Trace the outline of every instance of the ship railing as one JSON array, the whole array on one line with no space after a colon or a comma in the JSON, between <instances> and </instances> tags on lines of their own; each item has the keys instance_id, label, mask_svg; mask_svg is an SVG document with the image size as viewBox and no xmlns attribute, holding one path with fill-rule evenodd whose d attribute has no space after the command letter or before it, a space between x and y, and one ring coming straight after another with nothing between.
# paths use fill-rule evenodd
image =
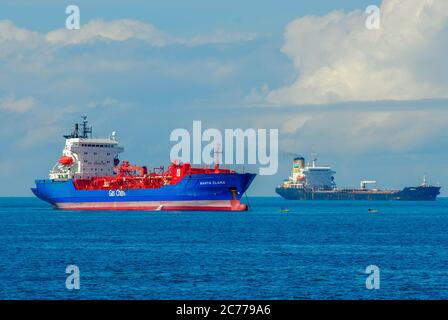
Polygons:
<instances>
[{"instance_id":1,"label":"ship railing","mask_svg":"<svg viewBox=\"0 0 448 320\"><path fill-rule=\"evenodd\" d=\"M302 184L292 183L290 184L285 184L285 186L287 186L289 188L303 188L303 185Z\"/></svg>"}]
</instances>

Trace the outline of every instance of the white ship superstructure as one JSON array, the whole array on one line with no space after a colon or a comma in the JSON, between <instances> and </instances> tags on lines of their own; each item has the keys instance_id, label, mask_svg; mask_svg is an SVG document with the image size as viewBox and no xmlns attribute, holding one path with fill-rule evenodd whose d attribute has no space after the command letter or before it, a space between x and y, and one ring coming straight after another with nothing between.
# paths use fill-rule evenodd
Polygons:
<instances>
[{"instance_id":1,"label":"white ship superstructure","mask_svg":"<svg viewBox=\"0 0 448 320\"><path fill-rule=\"evenodd\" d=\"M93 177L104 176L110 176L114 174L113 170L117 164L118 154L125 150L119 145L114 132L109 139L104 139L92 138L92 127L89 127L85 116L83 120L81 124L75 124L75 128L72 134L64 136L66 140L65 146L61 157L49 173L49 178L53 180L84 179L89 179Z\"/></svg>"},{"instance_id":2,"label":"white ship superstructure","mask_svg":"<svg viewBox=\"0 0 448 320\"><path fill-rule=\"evenodd\" d=\"M293 166L292 173L288 180L284 182L284 186L300 188L319 189L333 189L336 187L334 181L334 175L336 172L332 170L330 166L320 166L316 165L317 158L313 157L312 163L305 166L305 159L302 157L296 157L293 161Z\"/></svg>"}]
</instances>

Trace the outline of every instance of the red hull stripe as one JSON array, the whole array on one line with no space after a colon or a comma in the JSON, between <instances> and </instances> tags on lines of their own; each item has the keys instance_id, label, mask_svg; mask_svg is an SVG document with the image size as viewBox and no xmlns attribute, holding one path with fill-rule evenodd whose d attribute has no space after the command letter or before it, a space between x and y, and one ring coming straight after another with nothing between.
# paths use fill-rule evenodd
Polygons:
<instances>
[{"instance_id":1,"label":"red hull stripe","mask_svg":"<svg viewBox=\"0 0 448 320\"><path fill-rule=\"evenodd\" d=\"M239 200L229 200L220 201L222 200L211 201L205 200L207 201L151 201L129 202L81 202L59 203L55 204L55 207L59 209L70 210L135 210L158 211L242 211L247 210L247 206L245 204L241 204Z\"/></svg>"}]
</instances>

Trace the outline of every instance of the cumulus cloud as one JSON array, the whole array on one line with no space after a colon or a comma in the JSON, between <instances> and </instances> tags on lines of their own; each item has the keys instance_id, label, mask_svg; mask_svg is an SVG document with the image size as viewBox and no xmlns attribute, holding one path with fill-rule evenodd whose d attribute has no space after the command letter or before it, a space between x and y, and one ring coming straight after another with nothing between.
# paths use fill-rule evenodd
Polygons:
<instances>
[{"instance_id":1,"label":"cumulus cloud","mask_svg":"<svg viewBox=\"0 0 448 320\"><path fill-rule=\"evenodd\" d=\"M306 112L291 116L280 125L282 135L281 150L292 152L300 150L316 150L336 154L352 154L387 153L426 152L433 148L436 143L443 144L444 128L448 114L448 110L426 110L423 106L421 110L361 110L357 111L345 110L333 113ZM428 141L433 141L429 145Z\"/></svg>"},{"instance_id":2,"label":"cumulus cloud","mask_svg":"<svg viewBox=\"0 0 448 320\"><path fill-rule=\"evenodd\" d=\"M17 99L13 96L8 96L10 97L0 98L0 111L22 113L27 111L34 107L35 103L33 98L27 97L28 98Z\"/></svg>"},{"instance_id":3,"label":"cumulus cloud","mask_svg":"<svg viewBox=\"0 0 448 320\"><path fill-rule=\"evenodd\" d=\"M322 16L307 16L295 19L287 26L284 37L285 41L282 51L292 59L297 73L297 78L293 83L271 91L264 96L269 104L321 104L342 101L409 100L431 98L448 98L448 64L443 56L448 48L448 2L444 0L384 0L381 6L381 30L368 30L365 26L366 14L362 11L358 10L347 13L339 11Z\"/></svg>"}]
</instances>

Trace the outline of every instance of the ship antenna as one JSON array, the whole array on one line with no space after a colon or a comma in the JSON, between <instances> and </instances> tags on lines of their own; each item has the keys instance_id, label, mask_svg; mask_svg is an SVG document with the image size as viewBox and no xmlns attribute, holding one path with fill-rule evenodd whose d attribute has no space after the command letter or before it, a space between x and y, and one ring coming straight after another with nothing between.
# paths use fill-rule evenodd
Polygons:
<instances>
[{"instance_id":1,"label":"ship antenna","mask_svg":"<svg viewBox=\"0 0 448 320\"><path fill-rule=\"evenodd\" d=\"M312 163L312 165L314 168L317 160L317 153L311 153Z\"/></svg>"},{"instance_id":2,"label":"ship antenna","mask_svg":"<svg viewBox=\"0 0 448 320\"><path fill-rule=\"evenodd\" d=\"M81 116L82 120L81 127L82 125L82 131L81 138L85 138L83 139L89 138L89 134L90 134L90 138L92 138L93 127L92 126L88 126L87 116L83 116L85 115Z\"/></svg>"}]
</instances>

